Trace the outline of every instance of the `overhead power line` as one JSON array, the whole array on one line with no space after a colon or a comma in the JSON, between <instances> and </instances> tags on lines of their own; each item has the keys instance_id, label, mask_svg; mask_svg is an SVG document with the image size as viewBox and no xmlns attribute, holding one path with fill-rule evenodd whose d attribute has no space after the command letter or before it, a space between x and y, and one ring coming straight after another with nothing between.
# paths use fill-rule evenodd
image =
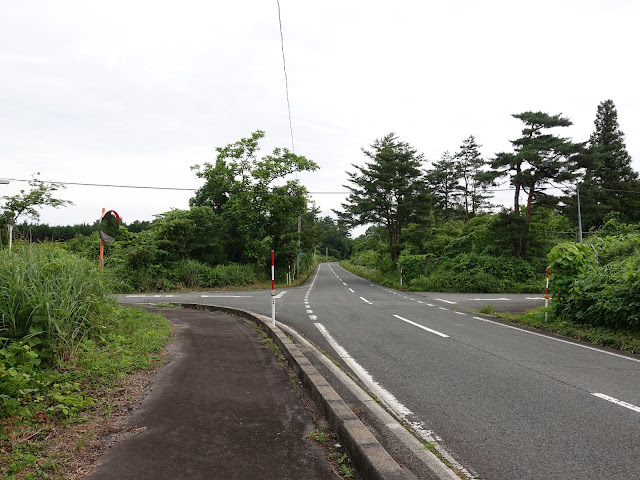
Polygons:
<instances>
[{"instance_id":1,"label":"overhead power line","mask_svg":"<svg viewBox=\"0 0 640 480\"><path fill-rule=\"evenodd\" d=\"M281 48L282 54L284 75L285 81L285 88L288 111L288 113L290 130L292 146L292 152L295 153L294 138L292 125L290 101L289 97L288 80L286 66L286 62L284 48L284 44L282 28L281 13L280 5L279 0L277 0L279 26L281 42Z\"/></svg>"}]
</instances>

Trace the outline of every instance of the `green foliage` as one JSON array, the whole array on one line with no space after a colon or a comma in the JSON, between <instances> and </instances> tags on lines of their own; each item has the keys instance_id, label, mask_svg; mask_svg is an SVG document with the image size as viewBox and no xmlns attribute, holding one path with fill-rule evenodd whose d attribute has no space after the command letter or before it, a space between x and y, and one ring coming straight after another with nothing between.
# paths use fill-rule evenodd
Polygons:
<instances>
[{"instance_id":1,"label":"green foliage","mask_svg":"<svg viewBox=\"0 0 640 480\"><path fill-rule=\"evenodd\" d=\"M259 264L271 249L280 251L297 242L297 217L305 214L307 209L307 189L297 180L285 178L295 172L316 171L319 166L314 162L285 149L275 148L272 154L258 159L259 143L265 134L258 130L249 138L244 138L225 147L218 147L215 164L208 163L191 167L198 177L204 179L205 183L190 201L191 207L208 207L219 217L226 238L222 238L227 259L233 262ZM264 245L268 238L270 245Z\"/></svg>"},{"instance_id":2,"label":"green foliage","mask_svg":"<svg viewBox=\"0 0 640 480\"><path fill-rule=\"evenodd\" d=\"M512 115L525 123L521 137L511 142L514 148L514 153L498 153L492 164L494 169L502 176L508 175L511 183L515 188L513 214L516 219L520 216L520 197L522 189L528 193L524 219L520 232L516 235L512 235L512 254L516 257L524 257L528 255L529 241L529 231L534 203L552 205L558 201L549 197L542 189L551 182L560 183L575 179L578 155L583 149L583 144L577 144L567 139L549 133L549 129L573 125L570 120L560 115L552 115L542 112L526 112ZM511 228L515 228L517 224L511 222Z\"/></svg>"},{"instance_id":3,"label":"green foliage","mask_svg":"<svg viewBox=\"0 0 640 480\"><path fill-rule=\"evenodd\" d=\"M113 307L113 302L106 300L107 289L95 265L68 253L63 249L53 244L42 244L34 248L18 244L14 252L0 251L0 315L2 319L2 335L9 339L18 340L27 338L37 343L43 359L61 358L74 354L79 344L95 327L93 320L109 313Z\"/></svg>"},{"instance_id":4,"label":"green foliage","mask_svg":"<svg viewBox=\"0 0 640 480\"><path fill-rule=\"evenodd\" d=\"M640 330L640 233L630 233L611 236L604 231L589 240L590 244L580 244L568 242L556 246L549 254L551 272L550 283L554 300L553 305L554 313L561 318L569 318L581 323L636 331Z\"/></svg>"},{"instance_id":5,"label":"green foliage","mask_svg":"<svg viewBox=\"0 0 640 480\"><path fill-rule=\"evenodd\" d=\"M18 244L12 253L0 251L0 314L2 321L0 343L0 416L11 415L28 418L40 412L53 417L58 416L71 418L94 404L94 399L85 393L83 383L93 374L100 382L109 379L106 369L113 368L120 372L127 369L143 367L148 360L144 352L157 351L167 338L168 327L159 325L156 317L152 317L153 325L141 315L131 315L132 310L117 310L113 301L108 298L109 291L100 276L95 264L78 257L53 244L41 244L30 246Z\"/></svg>"},{"instance_id":6,"label":"green foliage","mask_svg":"<svg viewBox=\"0 0 640 480\"><path fill-rule=\"evenodd\" d=\"M391 133L373 142L369 151L362 149L369 162L362 166L353 165L356 171L347 173L350 185L344 185L349 191L348 203L342 204L343 212L337 212L342 221L351 226L370 224L382 226L386 229L390 255L393 260L397 259L401 249L400 243L403 229L411 223L425 217L430 209L431 199L427 192L423 175L420 169L423 156L407 143L399 141L395 134Z\"/></svg>"}]
</instances>

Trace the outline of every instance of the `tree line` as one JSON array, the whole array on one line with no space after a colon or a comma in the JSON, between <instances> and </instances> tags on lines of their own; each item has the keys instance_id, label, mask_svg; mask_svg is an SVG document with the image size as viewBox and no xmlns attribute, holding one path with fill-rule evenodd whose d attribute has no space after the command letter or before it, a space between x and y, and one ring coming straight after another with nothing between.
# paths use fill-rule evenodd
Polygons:
<instances>
[{"instance_id":1,"label":"tree line","mask_svg":"<svg viewBox=\"0 0 640 480\"><path fill-rule=\"evenodd\" d=\"M534 210L541 208L549 209L569 219L576 229L578 221L578 202L580 202L582 230L589 231L601 227L610 214L616 214L622 222L640 222L640 183L637 172L633 171L613 101L607 100L600 103L597 109L594 131L587 142L576 142L561 135L559 131L573 124L570 119L559 114L528 111L512 115L523 123L521 137L511 141L512 151L499 152L489 158L483 158L476 138L472 135L463 140L458 152L445 151L440 160L432 163L430 168L424 168L424 155L392 133L376 140L363 153L367 160L364 165L352 164L353 170L347 173L349 195L341 210L335 211L342 223L350 227L361 225L374 225L385 229L390 257L396 262L406 246L404 231L411 226L428 226L452 220L466 221L491 210L492 190L502 181L506 181L514 193L512 207L501 208L498 220L509 240L511 255L516 258L528 258L533 237L531 230ZM550 193L551 188L560 189L560 194Z\"/></svg>"}]
</instances>

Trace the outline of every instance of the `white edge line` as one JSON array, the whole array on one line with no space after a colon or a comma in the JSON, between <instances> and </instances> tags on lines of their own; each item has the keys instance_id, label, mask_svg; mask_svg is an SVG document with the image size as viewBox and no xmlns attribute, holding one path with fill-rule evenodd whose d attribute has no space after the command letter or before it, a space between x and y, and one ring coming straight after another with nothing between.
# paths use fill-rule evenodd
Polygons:
<instances>
[{"instance_id":1,"label":"white edge line","mask_svg":"<svg viewBox=\"0 0 640 480\"><path fill-rule=\"evenodd\" d=\"M402 418L413 414L410 410L399 402L393 395L377 383L369 373L353 359L347 351L340 345L336 341L329 333L323 324L315 323L315 325L328 342L345 362L364 383L369 386L373 394L378 397Z\"/></svg>"},{"instance_id":2,"label":"white edge line","mask_svg":"<svg viewBox=\"0 0 640 480\"><path fill-rule=\"evenodd\" d=\"M429 328L412 321L402 317L398 315L392 315L395 317L405 322L415 326L429 332L437 335L443 338L450 338L449 336L445 334Z\"/></svg>"},{"instance_id":3,"label":"white edge line","mask_svg":"<svg viewBox=\"0 0 640 480\"><path fill-rule=\"evenodd\" d=\"M598 393L593 393L591 394L602 399L618 405L627 408L636 412L640 413L640 407L634 405L617 399L604 394Z\"/></svg>"},{"instance_id":4,"label":"white edge line","mask_svg":"<svg viewBox=\"0 0 640 480\"><path fill-rule=\"evenodd\" d=\"M351 288L348 289L353 293L355 293L355 291Z\"/></svg>"},{"instance_id":5,"label":"white edge line","mask_svg":"<svg viewBox=\"0 0 640 480\"><path fill-rule=\"evenodd\" d=\"M361 300L371 305L372 305L372 303L363 297L359 297Z\"/></svg>"},{"instance_id":6,"label":"white edge line","mask_svg":"<svg viewBox=\"0 0 640 480\"><path fill-rule=\"evenodd\" d=\"M633 358L612 352L610 352L586 345L584 345L570 341L553 337L532 331L501 323L485 318L475 316L472 318L497 325L499 326L516 330L520 332L529 334L545 338L551 340L563 343L582 348L609 355L635 362L640 363L640 359Z\"/></svg>"}]
</instances>

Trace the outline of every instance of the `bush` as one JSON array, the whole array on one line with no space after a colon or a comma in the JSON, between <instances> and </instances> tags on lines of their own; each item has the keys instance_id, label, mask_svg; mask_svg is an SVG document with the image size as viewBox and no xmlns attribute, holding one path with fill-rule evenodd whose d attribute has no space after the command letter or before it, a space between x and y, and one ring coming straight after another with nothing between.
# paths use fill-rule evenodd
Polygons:
<instances>
[{"instance_id":1,"label":"bush","mask_svg":"<svg viewBox=\"0 0 640 480\"><path fill-rule=\"evenodd\" d=\"M599 236L590 239L592 245L580 244L568 242L556 246L549 254L551 273L550 281L551 291L554 297L553 310L559 317L574 320L580 323L636 331L640 330L640 248L640 235L626 232L621 235L609 236L607 232L601 232Z\"/></svg>"}]
</instances>

